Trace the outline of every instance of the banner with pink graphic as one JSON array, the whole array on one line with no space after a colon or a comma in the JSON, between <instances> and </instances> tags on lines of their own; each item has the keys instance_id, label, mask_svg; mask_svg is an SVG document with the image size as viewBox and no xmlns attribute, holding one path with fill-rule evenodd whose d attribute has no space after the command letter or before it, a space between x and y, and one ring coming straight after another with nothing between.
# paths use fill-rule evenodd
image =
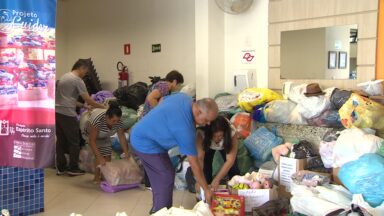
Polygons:
<instances>
[{"instance_id":1,"label":"banner with pink graphic","mask_svg":"<svg viewBox=\"0 0 384 216\"><path fill-rule=\"evenodd\" d=\"M0 7L0 166L12 166L28 168L42 168L52 165L54 157L55 144L55 77L56 69L55 46L55 34L56 0L0 0Z\"/></svg>"}]
</instances>

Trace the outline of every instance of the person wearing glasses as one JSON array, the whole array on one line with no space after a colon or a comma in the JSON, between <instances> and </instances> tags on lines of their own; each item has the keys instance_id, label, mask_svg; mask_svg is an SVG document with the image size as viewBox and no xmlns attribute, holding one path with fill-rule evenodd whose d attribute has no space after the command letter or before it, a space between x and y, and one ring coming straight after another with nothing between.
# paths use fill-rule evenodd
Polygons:
<instances>
[{"instance_id":1,"label":"person wearing glasses","mask_svg":"<svg viewBox=\"0 0 384 216\"><path fill-rule=\"evenodd\" d=\"M191 97L183 93L177 93L163 98L163 100L157 107L147 114L145 118L136 123L131 132L130 139L132 147L137 155L141 160L152 187L153 202L153 206L150 212L151 214L165 207L170 208L172 205L172 200L175 172L168 154L168 150L174 147L178 146L181 154L187 155L188 160L197 182L204 190L207 202L210 204L212 193L204 177L203 171L197 159L196 138L196 125L204 126L212 121L217 117L218 111L217 105L213 99L208 98L197 100L195 103Z\"/></svg>"}]
</instances>

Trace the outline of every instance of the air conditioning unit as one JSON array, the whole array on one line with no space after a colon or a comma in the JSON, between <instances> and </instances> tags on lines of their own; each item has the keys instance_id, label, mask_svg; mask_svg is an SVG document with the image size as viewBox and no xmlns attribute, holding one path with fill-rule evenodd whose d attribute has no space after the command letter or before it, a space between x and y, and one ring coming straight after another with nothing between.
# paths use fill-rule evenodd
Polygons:
<instances>
[{"instance_id":1,"label":"air conditioning unit","mask_svg":"<svg viewBox=\"0 0 384 216\"><path fill-rule=\"evenodd\" d=\"M256 70L254 69L249 69L245 70L238 70L234 72L234 80L233 85L234 83L233 89L234 93L238 93L247 88L254 87L256 86Z\"/></svg>"}]
</instances>

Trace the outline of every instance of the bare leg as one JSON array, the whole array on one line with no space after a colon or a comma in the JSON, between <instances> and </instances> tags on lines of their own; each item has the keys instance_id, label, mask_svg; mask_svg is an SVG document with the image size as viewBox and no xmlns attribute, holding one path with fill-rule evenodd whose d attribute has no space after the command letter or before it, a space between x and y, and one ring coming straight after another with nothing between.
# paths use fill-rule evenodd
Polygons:
<instances>
[{"instance_id":1,"label":"bare leg","mask_svg":"<svg viewBox=\"0 0 384 216\"><path fill-rule=\"evenodd\" d=\"M99 177L100 181L104 181L105 179L101 172L100 173L100 169L97 170L99 170L99 174L100 176ZM105 161L107 162L111 162L111 156L104 156Z\"/></svg>"}]
</instances>

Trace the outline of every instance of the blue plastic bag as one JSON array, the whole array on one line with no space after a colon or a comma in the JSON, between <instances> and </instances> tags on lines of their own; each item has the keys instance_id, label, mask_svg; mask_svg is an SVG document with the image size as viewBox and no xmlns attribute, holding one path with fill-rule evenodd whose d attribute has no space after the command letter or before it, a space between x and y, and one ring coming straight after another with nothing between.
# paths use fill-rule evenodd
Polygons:
<instances>
[{"instance_id":1,"label":"blue plastic bag","mask_svg":"<svg viewBox=\"0 0 384 216\"><path fill-rule=\"evenodd\" d=\"M275 146L279 145L283 142L282 138L281 138L277 136L266 128L265 127L261 127L251 133L244 141L244 143L250 153L251 157L260 163L264 163L272 158L272 150Z\"/></svg>"},{"instance_id":2,"label":"blue plastic bag","mask_svg":"<svg viewBox=\"0 0 384 216\"><path fill-rule=\"evenodd\" d=\"M384 202L384 157L373 153L369 153L362 156L357 160L349 162L343 165L340 169L338 176L342 183L354 194L362 194L365 201L369 203L372 207L376 207L380 205Z\"/></svg>"}]
</instances>

